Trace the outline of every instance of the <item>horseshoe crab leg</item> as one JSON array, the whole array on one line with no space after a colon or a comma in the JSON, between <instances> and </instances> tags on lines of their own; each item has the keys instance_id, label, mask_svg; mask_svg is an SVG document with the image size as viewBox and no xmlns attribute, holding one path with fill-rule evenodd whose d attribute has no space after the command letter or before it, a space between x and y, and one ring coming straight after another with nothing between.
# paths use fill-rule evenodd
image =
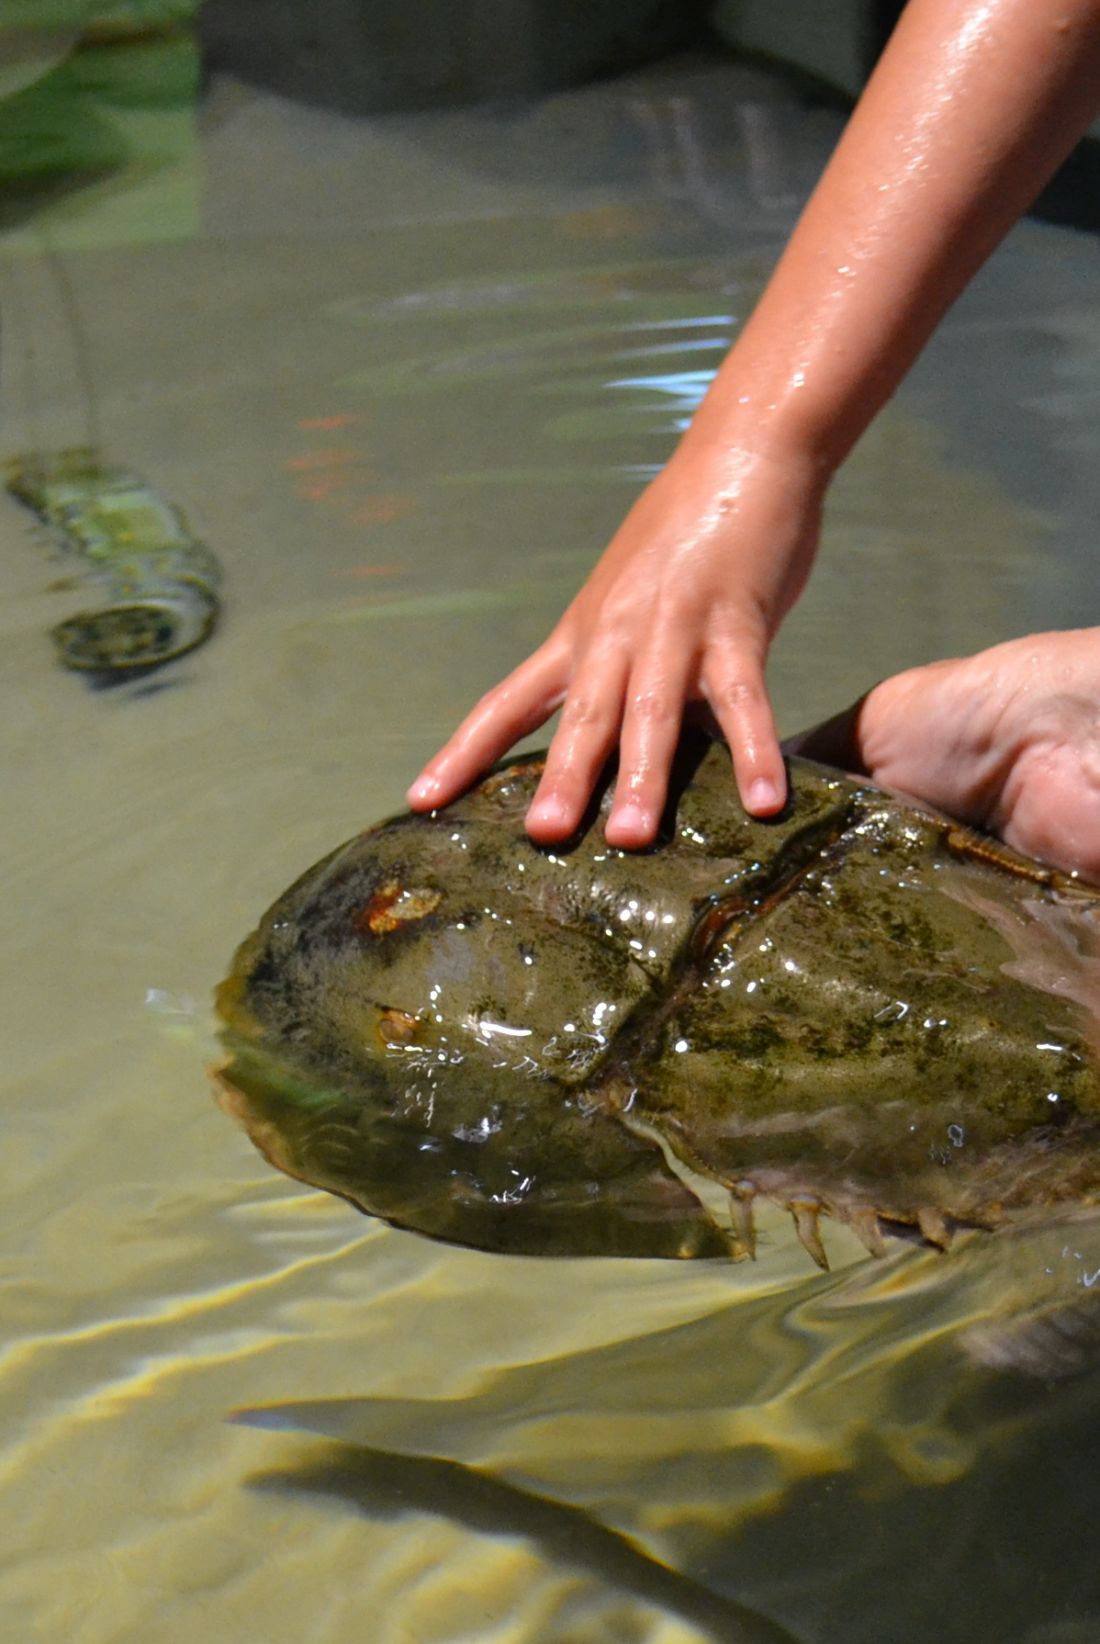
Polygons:
<instances>
[{"instance_id":1,"label":"horseshoe crab leg","mask_svg":"<svg viewBox=\"0 0 1100 1644\"><path fill-rule=\"evenodd\" d=\"M829 1271L829 1262L820 1235L818 1218L824 1208L818 1199L809 1196L800 1196L791 1199L788 1204L799 1240L816 1264L824 1271Z\"/></svg>"},{"instance_id":2,"label":"horseshoe crab leg","mask_svg":"<svg viewBox=\"0 0 1100 1644\"><path fill-rule=\"evenodd\" d=\"M730 1188L730 1208L735 1236L739 1246L749 1258L754 1259L756 1252L756 1237L753 1213L753 1201L756 1189L750 1181L744 1181L736 1184Z\"/></svg>"},{"instance_id":3,"label":"horseshoe crab leg","mask_svg":"<svg viewBox=\"0 0 1100 1644\"><path fill-rule=\"evenodd\" d=\"M932 1207L922 1207L917 1212L917 1221L922 1237L927 1241L942 1250L947 1250L950 1245L953 1235L943 1215Z\"/></svg>"},{"instance_id":4,"label":"horseshoe crab leg","mask_svg":"<svg viewBox=\"0 0 1100 1644\"><path fill-rule=\"evenodd\" d=\"M885 1258L887 1250L877 1212L871 1206L860 1206L850 1211L845 1219L869 1254L877 1258Z\"/></svg>"}]
</instances>

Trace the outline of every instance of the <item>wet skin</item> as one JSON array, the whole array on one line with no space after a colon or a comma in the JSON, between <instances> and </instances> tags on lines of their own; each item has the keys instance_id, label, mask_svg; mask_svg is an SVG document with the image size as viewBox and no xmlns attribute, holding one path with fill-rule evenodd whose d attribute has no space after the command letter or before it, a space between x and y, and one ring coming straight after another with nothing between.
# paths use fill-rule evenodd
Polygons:
<instances>
[{"instance_id":1,"label":"wet skin","mask_svg":"<svg viewBox=\"0 0 1100 1644\"><path fill-rule=\"evenodd\" d=\"M401 1226L480 1248L541 1254L744 1255L753 1249L752 1198L761 1193L790 1208L807 1250L825 1264L816 1221L823 1212L849 1222L873 1251L902 1226L945 1244L956 1226L987 1226L1091 1199L1100 1186L1100 1102L1095 1045L1100 994L1100 892L1058 876L875 788L803 760L791 761L791 802L771 821L748 818L735 797L726 749L703 741L682 746L660 844L647 855L622 853L604 840L608 794L569 847L539 848L526 836L523 819L543 767L537 757L505 767L441 813L388 821L339 849L288 889L241 948L218 997L230 1060L220 1076L222 1097L272 1163Z\"/></svg>"}]
</instances>

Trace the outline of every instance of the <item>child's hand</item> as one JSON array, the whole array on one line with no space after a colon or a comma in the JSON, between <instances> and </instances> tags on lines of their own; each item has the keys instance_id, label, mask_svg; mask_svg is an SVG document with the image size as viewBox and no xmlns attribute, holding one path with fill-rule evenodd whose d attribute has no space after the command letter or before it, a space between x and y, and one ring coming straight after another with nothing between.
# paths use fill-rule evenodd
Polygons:
<instances>
[{"instance_id":1,"label":"child's hand","mask_svg":"<svg viewBox=\"0 0 1100 1644\"><path fill-rule=\"evenodd\" d=\"M738 786L749 811L764 816L783 804L785 781L764 682L766 653L777 626L801 590L815 553L824 484L907 370L944 312L1096 113L1100 80L1100 0L911 0L771 281L669 464L632 510L596 569L544 645L478 705L409 791L417 810L445 804L513 743L564 706L563 719L527 823L534 838L552 844L576 829L605 759L620 746L620 775L606 837L617 846L643 846L653 839L685 703L706 701L730 744ZM1007 799L1014 821L1026 802Z\"/></svg>"},{"instance_id":2,"label":"child's hand","mask_svg":"<svg viewBox=\"0 0 1100 1644\"><path fill-rule=\"evenodd\" d=\"M607 759L619 747L619 775L605 836L614 845L635 849L653 842L664 804L669 770L687 703L706 702L730 746L737 783L746 809L763 816L782 808L787 781L763 678L769 642L805 582L817 543L823 483L819 469L807 457L727 450L690 433L665 469L639 499L586 583L543 645L477 705L410 790L409 802L419 810L447 803L518 739L538 727L561 705L563 714L526 824L532 837L545 844L563 840L576 830Z\"/></svg>"}]
</instances>

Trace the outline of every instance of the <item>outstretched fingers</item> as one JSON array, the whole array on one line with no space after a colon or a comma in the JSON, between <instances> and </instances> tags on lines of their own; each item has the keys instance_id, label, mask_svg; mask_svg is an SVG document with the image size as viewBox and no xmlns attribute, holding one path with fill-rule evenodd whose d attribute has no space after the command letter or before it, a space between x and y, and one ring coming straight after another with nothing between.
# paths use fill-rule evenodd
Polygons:
<instances>
[{"instance_id":1,"label":"outstretched fingers","mask_svg":"<svg viewBox=\"0 0 1100 1644\"><path fill-rule=\"evenodd\" d=\"M561 722L551 744L543 775L526 819L528 834L539 843L554 844L571 836L580 825L603 768L614 747L620 728L628 670L627 658L616 649L583 664L571 684L562 709Z\"/></svg>"},{"instance_id":2,"label":"outstretched fingers","mask_svg":"<svg viewBox=\"0 0 1100 1644\"><path fill-rule=\"evenodd\" d=\"M439 752L425 766L407 792L406 799L413 810L428 810L447 804L486 771L511 745L543 724L558 707L565 692L569 667L558 649L547 645L538 650L478 702Z\"/></svg>"},{"instance_id":3,"label":"outstretched fingers","mask_svg":"<svg viewBox=\"0 0 1100 1644\"><path fill-rule=\"evenodd\" d=\"M654 843L667 797L669 775L681 728L685 701L690 692L696 659L682 647L666 644L640 659L632 674L620 735L620 758L614 800L604 833L609 843L621 848L640 849Z\"/></svg>"},{"instance_id":4,"label":"outstretched fingers","mask_svg":"<svg viewBox=\"0 0 1100 1644\"><path fill-rule=\"evenodd\" d=\"M765 817L781 811L787 796L787 778L764 678L763 656L742 643L712 651L705 662L702 681L703 693L729 745L737 786L743 805L750 815Z\"/></svg>"},{"instance_id":5,"label":"outstretched fingers","mask_svg":"<svg viewBox=\"0 0 1100 1644\"><path fill-rule=\"evenodd\" d=\"M408 802L415 811L443 806L463 791L515 742L543 724L560 705L563 714L525 824L532 839L553 845L570 837L580 827L606 761L620 743L619 775L605 831L608 843L623 849L643 849L655 842L686 702L702 694L730 747L737 786L747 812L760 817L777 813L786 801L786 774L764 681L763 648L750 639L710 646L700 659L669 626L633 657L625 644L607 645L575 665L570 649L551 640L480 701L408 790Z\"/></svg>"}]
</instances>

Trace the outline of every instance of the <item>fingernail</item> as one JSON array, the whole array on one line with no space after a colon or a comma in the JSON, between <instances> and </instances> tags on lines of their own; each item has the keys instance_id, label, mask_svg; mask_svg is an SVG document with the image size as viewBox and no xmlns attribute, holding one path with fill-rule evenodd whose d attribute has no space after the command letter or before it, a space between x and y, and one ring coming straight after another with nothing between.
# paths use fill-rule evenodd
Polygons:
<instances>
[{"instance_id":1,"label":"fingernail","mask_svg":"<svg viewBox=\"0 0 1100 1644\"><path fill-rule=\"evenodd\" d=\"M567 826L569 822L568 814L562 801L552 798L544 798L533 803L528 812L527 817L528 826L558 828Z\"/></svg>"},{"instance_id":2,"label":"fingernail","mask_svg":"<svg viewBox=\"0 0 1100 1644\"><path fill-rule=\"evenodd\" d=\"M757 778L749 787L747 799L747 809L754 814L761 812L774 811L780 807L781 798L777 785L767 779Z\"/></svg>"},{"instance_id":3,"label":"fingernail","mask_svg":"<svg viewBox=\"0 0 1100 1644\"><path fill-rule=\"evenodd\" d=\"M648 813L637 800L628 800L620 806L616 807L607 824L617 830L622 828L632 833L643 831L648 827L649 820Z\"/></svg>"},{"instance_id":4,"label":"fingernail","mask_svg":"<svg viewBox=\"0 0 1100 1644\"><path fill-rule=\"evenodd\" d=\"M407 789L406 800L411 803L428 801L439 792L440 785L437 779L431 777L421 776Z\"/></svg>"}]
</instances>

